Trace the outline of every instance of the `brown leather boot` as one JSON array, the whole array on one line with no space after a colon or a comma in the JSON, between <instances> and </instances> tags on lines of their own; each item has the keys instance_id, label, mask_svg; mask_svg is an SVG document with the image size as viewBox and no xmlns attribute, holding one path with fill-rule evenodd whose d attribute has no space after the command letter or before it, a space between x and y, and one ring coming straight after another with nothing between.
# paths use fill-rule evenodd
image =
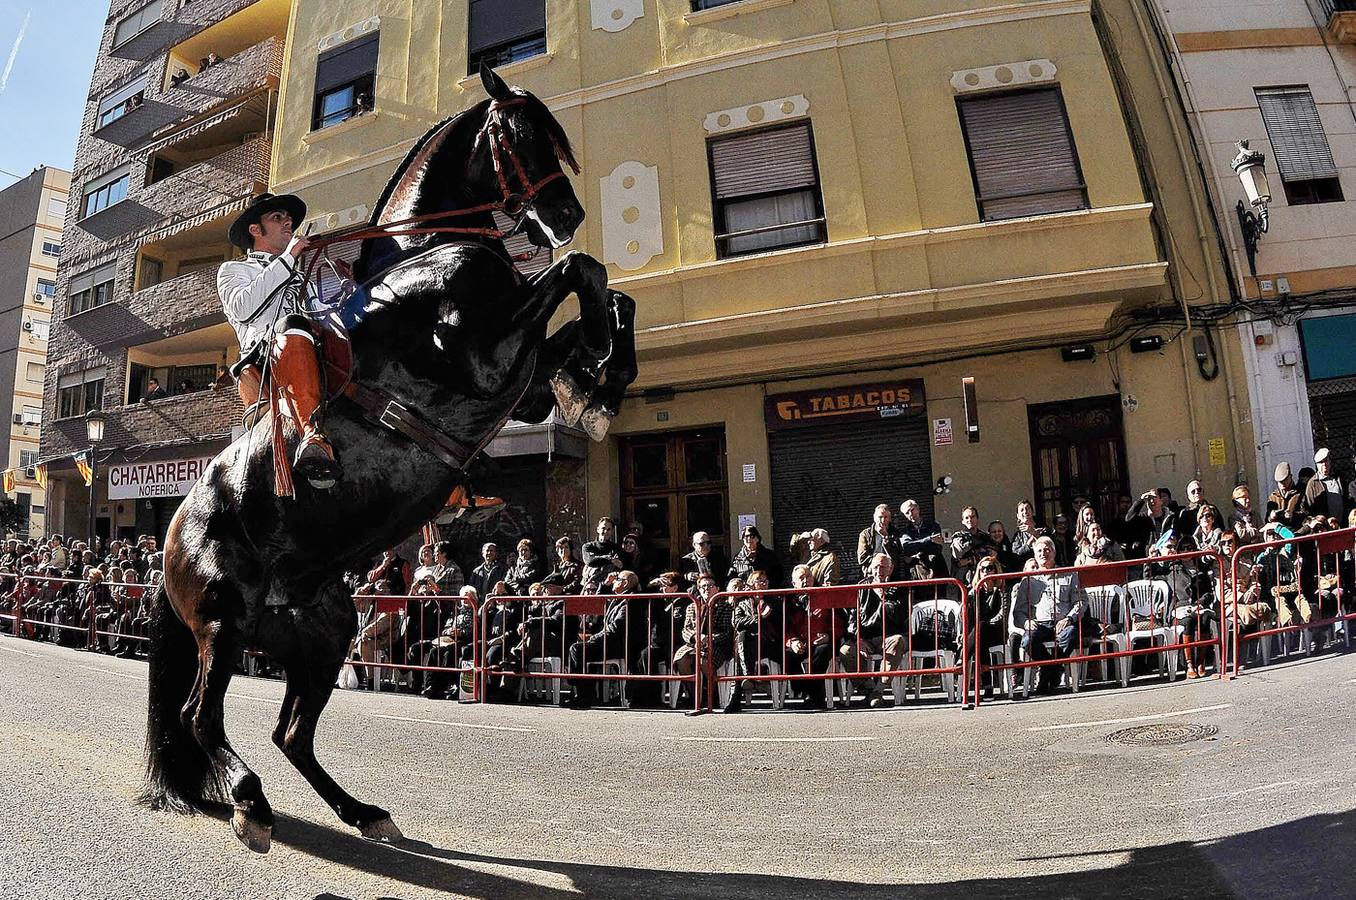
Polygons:
<instances>
[{"instance_id":1,"label":"brown leather boot","mask_svg":"<svg viewBox=\"0 0 1356 900\"><path fill-rule=\"evenodd\" d=\"M281 392L285 412L292 420L300 436L300 442L293 463L294 473L306 478L315 488L326 489L332 487L341 475L341 468L329 443L316 424L317 413L322 401L319 373L314 344L300 334L283 334L278 337L273 358L273 377Z\"/></svg>"},{"instance_id":2,"label":"brown leather boot","mask_svg":"<svg viewBox=\"0 0 1356 900\"><path fill-rule=\"evenodd\" d=\"M485 521L502 510L505 505L503 498L475 495L469 485L458 485L452 491L443 510L434 521L439 524L448 524L453 521L461 520L468 524L476 524Z\"/></svg>"}]
</instances>

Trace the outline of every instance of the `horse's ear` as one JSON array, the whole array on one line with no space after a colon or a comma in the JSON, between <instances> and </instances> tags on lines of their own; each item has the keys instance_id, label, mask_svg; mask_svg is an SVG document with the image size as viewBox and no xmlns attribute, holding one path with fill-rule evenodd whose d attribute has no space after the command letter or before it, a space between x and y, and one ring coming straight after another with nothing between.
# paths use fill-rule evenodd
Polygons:
<instances>
[{"instance_id":1,"label":"horse's ear","mask_svg":"<svg viewBox=\"0 0 1356 900\"><path fill-rule=\"evenodd\" d=\"M480 75L485 91L492 100L506 101L512 98L512 91L504 80L495 72L486 60L481 60Z\"/></svg>"}]
</instances>

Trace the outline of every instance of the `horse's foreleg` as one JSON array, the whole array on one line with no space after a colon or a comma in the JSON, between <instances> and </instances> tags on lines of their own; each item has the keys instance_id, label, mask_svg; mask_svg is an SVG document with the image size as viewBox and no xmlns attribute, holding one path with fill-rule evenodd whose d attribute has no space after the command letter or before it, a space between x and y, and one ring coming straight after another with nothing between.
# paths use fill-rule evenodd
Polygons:
<instances>
[{"instance_id":1,"label":"horse's foreleg","mask_svg":"<svg viewBox=\"0 0 1356 900\"><path fill-rule=\"evenodd\" d=\"M520 309L512 324L521 332L543 327L566 297L572 293L578 297L580 310L575 351L550 374L550 385L562 414L568 424L575 424L588 406L591 392L605 363L613 351L613 344L606 269L604 265L586 254L576 251L568 254L534 279L531 284L531 298Z\"/></svg>"},{"instance_id":2,"label":"horse's foreleg","mask_svg":"<svg viewBox=\"0 0 1356 900\"><path fill-rule=\"evenodd\" d=\"M612 418L618 414L626 390L638 375L635 341L635 301L627 295L617 291L609 291L609 324L611 329L612 351L604 366L601 383L593 393L591 403L581 417L581 425L593 441L601 441L606 434Z\"/></svg>"},{"instance_id":3,"label":"horse's foreleg","mask_svg":"<svg viewBox=\"0 0 1356 900\"><path fill-rule=\"evenodd\" d=\"M233 829L242 842L251 850L262 853L269 851L274 818L258 777L243 761L231 746L225 734L223 716L224 699L241 647L235 628L228 623L216 623L214 632L205 641L200 637L200 660L199 683L185 711L186 724L209 757L226 778L235 810L232 820Z\"/></svg>"}]
</instances>

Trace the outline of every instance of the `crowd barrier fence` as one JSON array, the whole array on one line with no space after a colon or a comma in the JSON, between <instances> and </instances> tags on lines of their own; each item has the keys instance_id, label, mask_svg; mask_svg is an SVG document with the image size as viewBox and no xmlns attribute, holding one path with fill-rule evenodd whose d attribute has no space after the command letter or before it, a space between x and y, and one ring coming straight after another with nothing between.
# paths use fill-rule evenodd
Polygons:
<instances>
[{"instance_id":1,"label":"crowd barrier fence","mask_svg":"<svg viewBox=\"0 0 1356 900\"><path fill-rule=\"evenodd\" d=\"M66 634L88 651L98 649L101 643L109 652L125 650L124 642L148 642L148 617L141 615L143 598L152 589L151 585L104 582L108 594L91 605L87 598L89 580L50 576L11 576L15 584L13 609L0 612L0 620L10 621L13 635L34 638L55 638L60 642L59 635Z\"/></svg>"},{"instance_id":2,"label":"crowd barrier fence","mask_svg":"<svg viewBox=\"0 0 1356 900\"><path fill-rule=\"evenodd\" d=\"M360 626L349 661L351 665L366 672L371 689L381 690L384 676L391 676L396 682L407 677L413 686L446 694L455 685L461 699L475 699L481 695L481 669L477 655L480 614L479 601L469 597L432 594L409 595L355 595L354 600L360 611Z\"/></svg>"}]
</instances>

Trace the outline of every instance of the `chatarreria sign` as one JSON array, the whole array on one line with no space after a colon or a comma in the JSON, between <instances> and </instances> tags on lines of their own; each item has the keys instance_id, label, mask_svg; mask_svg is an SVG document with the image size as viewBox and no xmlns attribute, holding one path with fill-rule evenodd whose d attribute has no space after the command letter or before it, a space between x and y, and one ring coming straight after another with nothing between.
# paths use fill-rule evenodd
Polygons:
<instances>
[{"instance_id":1,"label":"chatarreria sign","mask_svg":"<svg viewBox=\"0 0 1356 900\"><path fill-rule=\"evenodd\" d=\"M200 478L212 457L112 465L108 470L109 500L185 496L194 483Z\"/></svg>"}]
</instances>

